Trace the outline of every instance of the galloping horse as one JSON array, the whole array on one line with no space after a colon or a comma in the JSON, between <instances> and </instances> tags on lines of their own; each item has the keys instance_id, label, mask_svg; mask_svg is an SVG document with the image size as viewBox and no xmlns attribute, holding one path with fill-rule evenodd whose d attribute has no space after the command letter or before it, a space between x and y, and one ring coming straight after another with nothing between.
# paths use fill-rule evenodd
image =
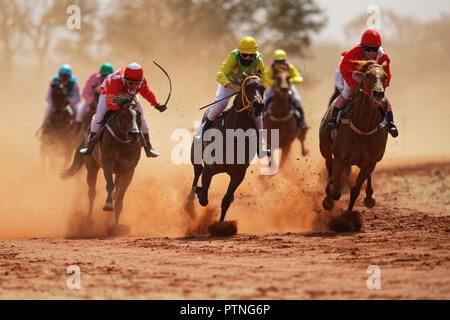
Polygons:
<instances>
[{"instance_id":1,"label":"galloping horse","mask_svg":"<svg viewBox=\"0 0 450 320\"><path fill-rule=\"evenodd\" d=\"M191 149L191 161L194 167L194 171L195 175L190 196L192 199L197 194L199 201L202 206L207 206L208 202L208 190L213 176L219 173L227 173L230 177L230 182L226 193L222 201L221 210L220 222L224 221L227 210L234 199L234 193L243 180L250 163L256 154L256 144L253 145L248 141L255 137L252 142L257 141L257 136L255 132L252 117L260 115L264 107L263 98L265 89L261 79L257 76L251 76L245 75L240 91L234 101L231 109L225 113L224 117L219 117L212 125L211 129L205 133L205 138L212 128L216 129L220 131L224 138L223 143L219 148L223 149L223 157L217 156L219 150L216 150L216 156L211 164L206 162L204 151L213 142L204 142L201 147L200 161L196 161L195 148L196 140L195 136ZM251 136L242 143L236 143L236 136L231 139L225 139L225 131L234 133L241 132L250 132ZM202 176L202 186L197 188L197 184L200 176ZM208 110L203 117L204 120ZM245 159L241 157L244 155Z\"/></svg>"},{"instance_id":2,"label":"galloping horse","mask_svg":"<svg viewBox=\"0 0 450 320\"><path fill-rule=\"evenodd\" d=\"M53 108L51 113L48 118L47 123L43 129L41 143L41 155L44 159L45 155L56 152L57 153L62 151L67 163L69 162L75 147L74 140L73 125L75 117L75 113L69 104L67 97L66 90L62 84L52 84L52 91L51 95Z\"/></svg>"},{"instance_id":3,"label":"galloping horse","mask_svg":"<svg viewBox=\"0 0 450 320\"><path fill-rule=\"evenodd\" d=\"M92 155L84 156L77 152L71 167L61 177L66 178L73 176L86 162L87 172L87 181L89 188L88 194L89 196L89 219L92 215L94 202L96 194L96 182L99 168L102 167L107 184L106 189L108 193L107 199L103 209L105 211L115 211L114 231L118 226L119 219L123 206L123 199L126 191L132 179L136 167L140 158L141 150L140 127L141 123L140 119L141 115L136 102L130 98L119 98L117 102L121 109L112 113L111 118L107 115L106 128L101 141L96 145ZM112 194L115 188L115 201L114 206ZM113 174L115 174L115 180L113 180Z\"/></svg>"},{"instance_id":4,"label":"galloping horse","mask_svg":"<svg viewBox=\"0 0 450 320\"><path fill-rule=\"evenodd\" d=\"M290 75L288 66L284 64L275 64L273 68L273 74L275 82L274 87L274 96L271 105L264 118L264 126L268 131L268 144L272 145L270 140L271 134L271 130L275 129L279 130L279 146L282 151L281 164L282 167L289 155L292 143L295 139L299 140L301 144L303 157L309 152L305 149L304 142L307 130L307 128L300 128L298 119L301 116L294 112L294 108L291 106L289 93L290 87L289 79Z\"/></svg>"},{"instance_id":5,"label":"galloping horse","mask_svg":"<svg viewBox=\"0 0 450 320\"><path fill-rule=\"evenodd\" d=\"M322 120L320 128L320 152L325 159L328 172L328 178L326 190L326 196L322 203L325 210L331 210L334 206L334 201L341 198L340 181L342 170L347 166L355 165L359 167L360 171L355 185L351 190L349 205L344 215L351 216L352 210L363 183L367 180L366 196L363 203L367 208L371 208L376 204L372 196L373 194L371 175L376 165L383 157L386 146L388 131L385 118L386 104L384 100L385 85L387 76L382 65L378 65L375 61L356 61L358 64L355 72L362 76L362 82L354 88L353 101L341 116L340 125L335 132L331 132L326 128L333 106L330 107Z\"/></svg>"}]
</instances>

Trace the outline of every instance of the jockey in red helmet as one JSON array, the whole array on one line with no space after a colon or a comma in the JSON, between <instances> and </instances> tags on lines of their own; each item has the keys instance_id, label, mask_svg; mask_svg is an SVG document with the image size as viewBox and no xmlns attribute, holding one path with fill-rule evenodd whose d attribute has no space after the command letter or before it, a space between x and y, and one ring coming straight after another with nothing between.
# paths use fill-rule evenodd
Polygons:
<instances>
[{"instance_id":1,"label":"jockey in red helmet","mask_svg":"<svg viewBox=\"0 0 450 320\"><path fill-rule=\"evenodd\" d=\"M383 70L387 73L386 87L388 87L391 79L390 66L390 59L382 47L381 36L376 30L367 30L362 34L361 43L352 49L341 54L343 57L340 66L340 72L344 80L344 86L342 92L336 99L330 120L327 126L330 127L337 127L337 117L339 112L352 94L352 90L360 80L360 79L354 72L357 65L354 61L359 60L374 60L379 64L386 63ZM386 95L385 99L387 106L387 111L386 115L390 134L394 137L398 137L398 130L393 121L392 107Z\"/></svg>"},{"instance_id":2,"label":"jockey in red helmet","mask_svg":"<svg viewBox=\"0 0 450 320\"><path fill-rule=\"evenodd\" d=\"M165 111L167 107L156 102L155 96L148 86L146 78L144 76L142 67L136 63L131 63L125 68L119 70L112 74L108 75L99 89L99 100L97 110L91 121L91 129L89 134L87 147L79 151L84 155L91 154L95 145L96 140L95 138L96 134L100 128L100 123L108 110L118 110L119 106L115 104L114 99L121 94L127 94L132 97L134 97L138 104L139 110L141 114L141 129L145 139L145 144L144 149L146 153L147 157L156 157L160 154L152 149L149 136L149 130L147 122L144 116L144 112L137 96L139 93L153 106L161 112Z\"/></svg>"}]
</instances>

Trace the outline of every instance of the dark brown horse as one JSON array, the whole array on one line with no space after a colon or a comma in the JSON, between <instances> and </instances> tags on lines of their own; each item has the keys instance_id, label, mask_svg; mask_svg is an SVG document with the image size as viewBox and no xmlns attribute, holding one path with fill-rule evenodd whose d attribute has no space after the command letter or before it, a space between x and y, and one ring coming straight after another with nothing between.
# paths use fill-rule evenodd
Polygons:
<instances>
[{"instance_id":1,"label":"dark brown horse","mask_svg":"<svg viewBox=\"0 0 450 320\"><path fill-rule=\"evenodd\" d=\"M331 210L334 206L334 201L340 199L341 195L340 181L342 170L347 166L355 165L359 167L360 171L355 184L350 193L350 202L347 210L342 217L344 219L356 216L352 211L356 200L359 195L363 183L367 180L366 196L363 202L367 208L371 208L376 204L372 196L373 192L371 177L376 165L383 157L386 146L388 132L384 115L386 107L384 99L385 86L387 77L382 65L378 65L375 61L357 61L356 73L362 74L362 82L355 87L353 94L354 99L341 117L341 123L334 133L326 129L333 105L329 109L322 120L320 131L320 151L325 159L328 172L328 178L326 190L326 196L322 203L325 210ZM360 223L356 223L350 228L353 232L361 227Z\"/></svg>"},{"instance_id":2,"label":"dark brown horse","mask_svg":"<svg viewBox=\"0 0 450 320\"><path fill-rule=\"evenodd\" d=\"M227 112L223 118L219 117L205 133L205 140L208 140L209 134L214 132L218 133L212 141L203 143L194 137L191 149L191 161L194 167L194 171L195 175L190 196L193 198L196 193L202 206L207 206L208 202L208 191L213 176L219 173L227 173L230 177L230 182L226 193L222 201L221 210L220 222L224 221L227 210L234 199L234 193L245 177L246 171L257 152L257 136L252 117L260 115L264 107L263 98L265 88L260 78L256 76L246 76L242 83L241 90L237 95L233 102L232 108ZM212 157L206 155L206 151L215 143L217 147ZM197 184L200 176L202 176L202 186L197 188ZM233 135L237 136L226 135L226 130ZM237 139L238 133L242 133L241 137ZM203 119L204 119L208 111L205 112ZM231 140L226 138L231 136ZM216 139L221 138L219 142ZM244 132L247 137L244 137Z\"/></svg>"},{"instance_id":3,"label":"dark brown horse","mask_svg":"<svg viewBox=\"0 0 450 320\"><path fill-rule=\"evenodd\" d=\"M72 177L86 162L87 172L87 181L89 188L89 217L92 216L94 202L96 194L96 185L98 170L102 167L107 184L106 189L108 193L107 199L103 209L105 211L111 211L115 210L115 219L113 232L117 231L119 219L123 206L123 199L126 191L132 179L136 167L140 158L141 150L140 127L141 123L140 119L141 115L136 102L130 98L117 103L122 107L112 115L113 119L109 121L100 142L96 145L92 155L84 156L77 152L71 167L62 176L63 178ZM114 200L115 201L113 206L113 192L115 188ZM108 114L104 119L109 119ZM115 179L112 178L114 173Z\"/></svg>"},{"instance_id":4,"label":"dark brown horse","mask_svg":"<svg viewBox=\"0 0 450 320\"><path fill-rule=\"evenodd\" d=\"M52 84L52 91L51 95L52 103L52 111L48 117L47 122L42 130L41 147L41 156L44 162L44 160L47 155L51 155L60 154L64 156L67 164L72 156L76 144L74 140L73 124L75 119L75 113L69 104L67 97L66 90L62 84Z\"/></svg>"},{"instance_id":5,"label":"dark brown horse","mask_svg":"<svg viewBox=\"0 0 450 320\"><path fill-rule=\"evenodd\" d=\"M296 114L293 107L291 107L289 91L290 91L290 86L289 77L290 79L289 67L285 64L274 64L273 70L274 84L274 94L270 108L264 118L264 126L268 131L268 141L269 145L272 145L270 139L271 135L271 130L275 129L279 130L279 147L282 151L281 163L280 166L282 167L288 158L293 141L297 139L300 141L302 149L302 155L306 156L308 152L305 148L304 143L306 135L308 129L299 126L300 115Z\"/></svg>"}]
</instances>

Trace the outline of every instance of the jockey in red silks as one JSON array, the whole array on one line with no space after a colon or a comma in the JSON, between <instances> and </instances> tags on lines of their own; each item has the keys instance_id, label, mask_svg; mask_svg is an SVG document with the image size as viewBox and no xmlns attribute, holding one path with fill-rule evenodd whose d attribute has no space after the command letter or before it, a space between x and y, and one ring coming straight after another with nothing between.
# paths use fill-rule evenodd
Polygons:
<instances>
[{"instance_id":1,"label":"jockey in red silks","mask_svg":"<svg viewBox=\"0 0 450 320\"><path fill-rule=\"evenodd\" d=\"M344 106L345 102L349 99L352 94L352 90L361 79L361 78L358 74L354 73L357 63L352 62L358 60L374 60L379 64L386 63L383 70L387 73L386 87L388 87L391 79L390 66L390 59L384 50L381 46L381 37L377 31L373 30L366 30L362 36L361 43L349 51L342 53L343 58L340 64L340 72L344 80L344 86L342 92L336 99L330 120L328 123L327 127L337 127L337 117L339 112ZM398 137L398 130L393 121L392 107L386 95L384 98L387 105L387 111L386 116L390 134L394 137Z\"/></svg>"},{"instance_id":2,"label":"jockey in red silks","mask_svg":"<svg viewBox=\"0 0 450 320\"><path fill-rule=\"evenodd\" d=\"M139 93L153 106L160 112L166 111L167 107L158 103L153 92L149 89L146 78L144 77L142 67L136 63L131 63L125 68L119 70L114 73L107 76L105 80L99 89L100 95L96 113L93 117L91 123L90 131L86 148L80 150L81 153L85 155L91 154L97 140L95 137L101 126L101 123L108 110L118 110L119 106L113 101L116 97L122 94L127 94L131 97L134 97L138 104L139 110L141 114L141 129L146 142L144 147L147 157L155 157L160 156L158 152L152 149L149 136L149 130L147 122L144 116L144 112L137 96Z\"/></svg>"}]
</instances>

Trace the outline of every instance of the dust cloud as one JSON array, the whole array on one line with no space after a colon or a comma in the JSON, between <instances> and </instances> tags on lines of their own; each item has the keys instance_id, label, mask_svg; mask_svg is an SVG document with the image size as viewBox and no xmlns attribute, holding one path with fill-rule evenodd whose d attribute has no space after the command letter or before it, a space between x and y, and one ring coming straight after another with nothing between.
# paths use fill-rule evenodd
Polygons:
<instances>
[{"instance_id":1,"label":"dust cloud","mask_svg":"<svg viewBox=\"0 0 450 320\"><path fill-rule=\"evenodd\" d=\"M233 47L217 46L215 56L208 61L187 57L184 61L169 49L170 45L160 44L159 56L137 61L142 64L147 78L159 101L164 101L168 93L168 79L150 62L154 59L164 66L172 78L173 92L166 113L160 113L143 101L153 147L162 153L158 159L147 159L143 153L132 182L125 196L121 223L131 226L131 235L180 237L205 234L208 224L218 219L221 200L228 184L228 177L223 175L215 176L210 189L209 209L201 208L197 200L190 204L187 199L193 179L193 167L187 164L176 165L172 163L171 152L177 141L170 140L173 129L184 128L192 132L194 121L202 119L202 112L197 108L212 101L216 90L215 75L222 61ZM80 218L87 213L87 189L85 168L72 180L60 180L58 173L64 166L61 160L52 165L42 165L39 149L39 141L34 134L40 126L46 105L45 96L50 79L64 61L58 61L44 68L40 74L26 71L25 67L18 67L17 73L23 75L1 87L0 148L0 238L55 237L82 236L80 229ZM311 154L301 158L300 145L295 145L292 150L290 163L275 177L261 177L257 165L250 166L244 181L237 191L226 220L237 220L239 233L326 231L318 219L324 186L323 162L318 149L318 126L333 90L333 74L343 49L336 46L314 46L306 59L289 52L289 60L297 65L305 80L299 87L310 129L305 143ZM427 66L423 61L431 59L425 51L415 50L413 57L402 49L390 50L387 43L386 48L391 57L393 78L387 93L391 99L400 135L397 140L389 139L385 160L394 160L428 158L446 158L450 157L448 120L450 116L449 102L450 64L447 59ZM104 178L100 170L97 185L97 197L94 212L94 219L98 228L92 231L92 236L100 236L104 233L103 226L114 218L112 213L104 213L101 209L106 198ZM97 70L100 65L83 61L73 61L74 71L82 88L89 75ZM135 60L133 56L125 56L120 63L113 61L116 68ZM267 65L272 55L262 48ZM101 55L97 58L107 61L109 57Z\"/></svg>"}]
</instances>

